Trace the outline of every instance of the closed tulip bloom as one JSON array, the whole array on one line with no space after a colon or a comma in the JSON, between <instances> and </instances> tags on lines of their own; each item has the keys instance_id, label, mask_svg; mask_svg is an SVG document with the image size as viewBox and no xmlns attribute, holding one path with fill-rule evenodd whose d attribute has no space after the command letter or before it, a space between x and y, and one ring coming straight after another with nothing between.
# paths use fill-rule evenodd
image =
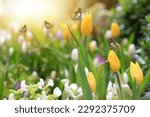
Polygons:
<instances>
[{"instance_id":1,"label":"closed tulip bloom","mask_svg":"<svg viewBox=\"0 0 150 117\"><path fill-rule=\"evenodd\" d=\"M86 36L90 34L91 33L93 28L92 15L90 14L88 14L84 16L81 22L81 30L82 34Z\"/></svg>"},{"instance_id":2,"label":"closed tulip bloom","mask_svg":"<svg viewBox=\"0 0 150 117\"><path fill-rule=\"evenodd\" d=\"M120 27L117 23L113 23L112 22L111 27L110 31L111 29L111 34L112 38L115 38L119 36L120 34Z\"/></svg>"},{"instance_id":3,"label":"closed tulip bloom","mask_svg":"<svg viewBox=\"0 0 150 117\"><path fill-rule=\"evenodd\" d=\"M135 65L132 61L130 64L130 73L132 78L136 83L136 84L140 85L142 83L143 79L143 73L138 63L136 61Z\"/></svg>"},{"instance_id":4,"label":"closed tulip bloom","mask_svg":"<svg viewBox=\"0 0 150 117\"><path fill-rule=\"evenodd\" d=\"M110 69L114 72L118 72L120 68L121 64L120 66L120 62L117 56L114 51L110 50L108 57L108 61L110 65Z\"/></svg>"},{"instance_id":5,"label":"closed tulip bloom","mask_svg":"<svg viewBox=\"0 0 150 117\"><path fill-rule=\"evenodd\" d=\"M61 25L62 31L64 38L64 39L69 40L69 39L71 36L71 35L67 26L67 24L63 23Z\"/></svg>"},{"instance_id":6,"label":"closed tulip bloom","mask_svg":"<svg viewBox=\"0 0 150 117\"><path fill-rule=\"evenodd\" d=\"M89 72L87 79L90 87L91 91L94 92L96 91L96 80L92 72Z\"/></svg>"}]
</instances>

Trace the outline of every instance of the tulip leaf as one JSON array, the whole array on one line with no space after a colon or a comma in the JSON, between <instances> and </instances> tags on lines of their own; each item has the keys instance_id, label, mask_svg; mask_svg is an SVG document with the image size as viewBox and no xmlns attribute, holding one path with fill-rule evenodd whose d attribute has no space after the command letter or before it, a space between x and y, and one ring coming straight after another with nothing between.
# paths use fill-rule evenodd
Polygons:
<instances>
[{"instance_id":1,"label":"tulip leaf","mask_svg":"<svg viewBox=\"0 0 150 117\"><path fill-rule=\"evenodd\" d=\"M81 87L82 87L84 98L84 99L91 100L92 99L92 95L91 90L90 88L86 77L84 67L85 69L85 64L83 58L82 59L80 48L79 50L79 58L78 56L79 60L79 61L77 73L77 84L78 82Z\"/></svg>"}]
</instances>

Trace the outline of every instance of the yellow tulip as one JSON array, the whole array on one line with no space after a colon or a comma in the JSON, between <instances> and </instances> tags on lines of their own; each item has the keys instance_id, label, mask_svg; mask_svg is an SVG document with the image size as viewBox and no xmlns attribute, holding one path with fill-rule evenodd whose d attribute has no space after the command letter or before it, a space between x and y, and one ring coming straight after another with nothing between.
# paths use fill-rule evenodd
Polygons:
<instances>
[{"instance_id":1,"label":"yellow tulip","mask_svg":"<svg viewBox=\"0 0 150 117\"><path fill-rule=\"evenodd\" d=\"M96 81L94 76L92 72L89 72L87 78L91 91L94 92L96 91Z\"/></svg>"},{"instance_id":2,"label":"yellow tulip","mask_svg":"<svg viewBox=\"0 0 150 117\"><path fill-rule=\"evenodd\" d=\"M88 14L84 16L81 22L81 30L82 34L86 36L90 34L92 32L93 28L92 15L90 14Z\"/></svg>"},{"instance_id":3,"label":"yellow tulip","mask_svg":"<svg viewBox=\"0 0 150 117\"><path fill-rule=\"evenodd\" d=\"M67 24L63 23L61 24L62 34L63 32L64 39L69 40L71 37L71 35L67 26Z\"/></svg>"},{"instance_id":4,"label":"yellow tulip","mask_svg":"<svg viewBox=\"0 0 150 117\"><path fill-rule=\"evenodd\" d=\"M111 32L112 38L115 38L119 36L120 34L120 26L116 23L112 23L111 26L111 30L110 28Z\"/></svg>"},{"instance_id":5,"label":"yellow tulip","mask_svg":"<svg viewBox=\"0 0 150 117\"><path fill-rule=\"evenodd\" d=\"M130 64L130 73L132 78L136 83L136 84L140 85L142 83L143 79L143 73L138 63L137 64L137 61L135 65L132 61Z\"/></svg>"},{"instance_id":6,"label":"yellow tulip","mask_svg":"<svg viewBox=\"0 0 150 117\"><path fill-rule=\"evenodd\" d=\"M121 64L120 66L120 62L117 56L114 51L110 50L108 57L108 61L110 65L110 69L114 72L115 72L119 71Z\"/></svg>"}]
</instances>

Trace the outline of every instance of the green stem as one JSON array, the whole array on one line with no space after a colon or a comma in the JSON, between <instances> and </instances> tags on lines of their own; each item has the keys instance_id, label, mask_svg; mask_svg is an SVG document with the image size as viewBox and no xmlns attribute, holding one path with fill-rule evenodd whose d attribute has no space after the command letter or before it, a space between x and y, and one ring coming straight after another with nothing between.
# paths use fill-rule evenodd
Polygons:
<instances>
[{"instance_id":1,"label":"green stem","mask_svg":"<svg viewBox=\"0 0 150 117\"><path fill-rule=\"evenodd\" d=\"M121 97L123 100L123 96L121 84L118 72L116 72L117 81L119 86Z\"/></svg>"}]
</instances>

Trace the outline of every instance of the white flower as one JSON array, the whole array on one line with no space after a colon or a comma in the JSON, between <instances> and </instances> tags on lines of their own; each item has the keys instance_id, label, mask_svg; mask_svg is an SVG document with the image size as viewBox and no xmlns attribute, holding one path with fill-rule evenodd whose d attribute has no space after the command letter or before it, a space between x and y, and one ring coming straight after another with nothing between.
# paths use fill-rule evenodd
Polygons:
<instances>
[{"instance_id":1,"label":"white flower","mask_svg":"<svg viewBox=\"0 0 150 117\"><path fill-rule=\"evenodd\" d=\"M89 48L92 53L97 47L97 42L94 40L89 43Z\"/></svg>"},{"instance_id":2,"label":"white flower","mask_svg":"<svg viewBox=\"0 0 150 117\"><path fill-rule=\"evenodd\" d=\"M53 92L54 95L58 97L62 95L62 94L61 90L57 87L56 87Z\"/></svg>"},{"instance_id":3,"label":"white flower","mask_svg":"<svg viewBox=\"0 0 150 117\"><path fill-rule=\"evenodd\" d=\"M85 73L86 77L88 77L89 71L87 67L85 67Z\"/></svg>"},{"instance_id":4,"label":"white flower","mask_svg":"<svg viewBox=\"0 0 150 117\"><path fill-rule=\"evenodd\" d=\"M26 41L23 41L22 44L21 49L23 53L26 53L27 51L27 45Z\"/></svg>"},{"instance_id":5,"label":"white flower","mask_svg":"<svg viewBox=\"0 0 150 117\"><path fill-rule=\"evenodd\" d=\"M42 90L41 95L42 93L41 100L47 100L48 96L47 96L45 91L43 91Z\"/></svg>"},{"instance_id":6,"label":"white flower","mask_svg":"<svg viewBox=\"0 0 150 117\"><path fill-rule=\"evenodd\" d=\"M65 85L67 82L69 85L69 80L67 79L62 79L61 82Z\"/></svg>"},{"instance_id":7,"label":"white flower","mask_svg":"<svg viewBox=\"0 0 150 117\"><path fill-rule=\"evenodd\" d=\"M12 36L11 36L10 32L7 32L6 37L7 42L9 42L11 40Z\"/></svg>"},{"instance_id":8,"label":"white flower","mask_svg":"<svg viewBox=\"0 0 150 117\"><path fill-rule=\"evenodd\" d=\"M77 84L73 83L70 85L70 88L73 90L77 90L78 88Z\"/></svg>"},{"instance_id":9,"label":"white flower","mask_svg":"<svg viewBox=\"0 0 150 117\"><path fill-rule=\"evenodd\" d=\"M127 45L128 43L128 39L126 38L124 38L122 42L124 44L122 45Z\"/></svg>"},{"instance_id":10,"label":"white flower","mask_svg":"<svg viewBox=\"0 0 150 117\"><path fill-rule=\"evenodd\" d=\"M113 85L111 81L110 80L107 88L107 91L112 91L113 89Z\"/></svg>"},{"instance_id":11,"label":"white flower","mask_svg":"<svg viewBox=\"0 0 150 117\"><path fill-rule=\"evenodd\" d=\"M106 98L108 100L112 100L113 98L113 92L111 91L107 93Z\"/></svg>"},{"instance_id":12,"label":"white flower","mask_svg":"<svg viewBox=\"0 0 150 117\"><path fill-rule=\"evenodd\" d=\"M33 71L32 74L33 78L34 77L38 76L37 72L35 71Z\"/></svg>"},{"instance_id":13,"label":"white flower","mask_svg":"<svg viewBox=\"0 0 150 117\"><path fill-rule=\"evenodd\" d=\"M25 41L25 37L23 35L19 35L18 39L18 43L23 43Z\"/></svg>"},{"instance_id":14,"label":"white flower","mask_svg":"<svg viewBox=\"0 0 150 117\"><path fill-rule=\"evenodd\" d=\"M77 75L78 64L75 64L74 66L74 70Z\"/></svg>"},{"instance_id":15,"label":"white flower","mask_svg":"<svg viewBox=\"0 0 150 117\"><path fill-rule=\"evenodd\" d=\"M93 61L93 64L96 69L99 65L99 62L96 56Z\"/></svg>"},{"instance_id":16,"label":"white flower","mask_svg":"<svg viewBox=\"0 0 150 117\"><path fill-rule=\"evenodd\" d=\"M11 57L14 51L14 48L12 47L10 47L9 50L9 54Z\"/></svg>"},{"instance_id":17,"label":"white flower","mask_svg":"<svg viewBox=\"0 0 150 117\"><path fill-rule=\"evenodd\" d=\"M127 82L128 84L128 77L127 73L123 73L123 78L126 84Z\"/></svg>"},{"instance_id":18,"label":"white flower","mask_svg":"<svg viewBox=\"0 0 150 117\"><path fill-rule=\"evenodd\" d=\"M56 71L52 71L50 77L51 79L55 79L56 77Z\"/></svg>"},{"instance_id":19,"label":"white flower","mask_svg":"<svg viewBox=\"0 0 150 117\"><path fill-rule=\"evenodd\" d=\"M3 35L0 35L0 46L1 46L5 43L6 39L7 38Z\"/></svg>"},{"instance_id":20,"label":"white flower","mask_svg":"<svg viewBox=\"0 0 150 117\"><path fill-rule=\"evenodd\" d=\"M128 49L128 53L131 55L135 55L136 51L135 45L134 44L130 44Z\"/></svg>"},{"instance_id":21,"label":"white flower","mask_svg":"<svg viewBox=\"0 0 150 117\"><path fill-rule=\"evenodd\" d=\"M33 40L33 35L31 31L28 30L26 33L27 38L31 40L32 38Z\"/></svg>"},{"instance_id":22,"label":"white flower","mask_svg":"<svg viewBox=\"0 0 150 117\"><path fill-rule=\"evenodd\" d=\"M54 85L54 83L52 79L49 79L48 84L48 86L53 87Z\"/></svg>"},{"instance_id":23,"label":"white flower","mask_svg":"<svg viewBox=\"0 0 150 117\"><path fill-rule=\"evenodd\" d=\"M42 79L39 80L41 81L37 83L39 89L43 89L42 88L44 85L44 80Z\"/></svg>"},{"instance_id":24,"label":"white flower","mask_svg":"<svg viewBox=\"0 0 150 117\"><path fill-rule=\"evenodd\" d=\"M24 79L21 83L21 88L19 88L23 91L27 91L27 88L25 80Z\"/></svg>"},{"instance_id":25,"label":"white flower","mask_svg":"<svg viewBox=\"0 0 150 117\"><path fill-rule=\"evenodd\" d=\"M68 78L69 77L69 73L67 69L65 69L65 77Z\"/></svg>"},{"instance_id":26,"label":"white flower","mask_svg":"<svg viewBox=\"0 0 150 117\"><path fill-rule=\"evenodd\" d=\"M78 60L78 49L76 48L72 50L71 56L71 60L76 61Z\"/></svg>"},{"instance_id":27,"label":"white flower","mask_svg":"<svg viewBox=\"0 0 150 117\"><path fill-rule=\"evenodd\" d=\"M112 34L110 30L107 30L105 34L105 37L109 39L112 37Z\"/></svg>"},{"instance_id":28,"label":"white flower","mask_svg":"<svg viewBox=\"0 0 150 117\"><path fill-rule=\"evenodd\" d=\"M14 100L14 94L12 93L10 93L8 99L10 100Z\"/></svg>"}]
</instances>

